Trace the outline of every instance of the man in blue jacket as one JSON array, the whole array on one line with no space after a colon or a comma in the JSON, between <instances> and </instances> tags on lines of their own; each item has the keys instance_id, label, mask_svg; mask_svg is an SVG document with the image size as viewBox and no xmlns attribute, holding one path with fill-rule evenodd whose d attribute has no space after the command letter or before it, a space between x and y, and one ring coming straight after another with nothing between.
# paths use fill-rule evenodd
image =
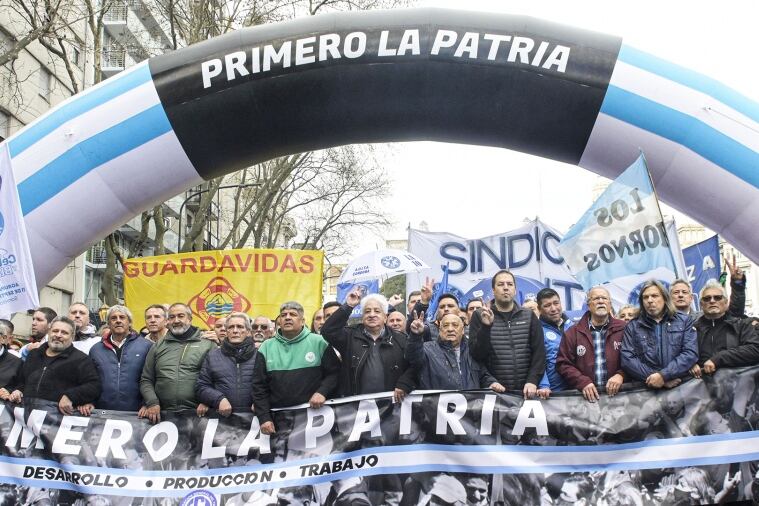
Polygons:
<instances>
[{"instance_id":1,"label":"man in blue jacket","mask_svg":"<svg viewBox=\"0 0 759 506\"><path fill-rule=\"evenodd\" d=\"M137 412L143 408L143 401L139 387L140 378L147 354L153 343L144 338L132 328L133 315L127 307L120 305L111 306L106 315L106 321L110 332L91 348L89 354L94 363L102 384L102 392L94 406L100 409ZM84 414L90 414L92 404L79 409Z\"/></svg>"},{"instance_id":2,"label":"man in blue jacket","mask_svg":"<svg viewBox=\"0 0 759 506\"><path fill-rule=\"evenodd\" d=\"M425 327L423 314L411 322L411 334L406 349L406 358L412 366L418 370L421 389L465 390L487 388L497 392L504 392L505 388L489 373L485 367L470 356L468 346L468 340L464 338L464 323L458 315L450 313L443 316L439 323L439 332L437 341L423 342Z\"/></svg>"},{"instance_id":3,"label":"man in blue jacket","mask_svg":"<svg viewBox=\"0 0 759 506\"><path fill-rule=\"evenodd\" d=\"M541 381L538 386L537 394L540 398L547 399L551 393L567 389L566 383L556 368L556 361L564 331L569 329L574 323L564 314L562 304L558 292L551 288L544 288L537 293L537 300L540 322L543 328L545 351L545 372Z\"/></svg>"},{"instance_id":4,"label":"man in blue jacket","mask_svg":"<svg viewBox=\"0 0 759 506\"><path fill-rule=\"evenodd\" d=\"M671 301L669 292L659 281L649 280L643 284L639 298L641 312L639 317L629 322L625 328L621 352L623 370L635 381L644 381L649 388L657 389L674 387L680 384L681 380L698 360L697 336L692 317L678 312Z\"/></svg>"}]
</instances>

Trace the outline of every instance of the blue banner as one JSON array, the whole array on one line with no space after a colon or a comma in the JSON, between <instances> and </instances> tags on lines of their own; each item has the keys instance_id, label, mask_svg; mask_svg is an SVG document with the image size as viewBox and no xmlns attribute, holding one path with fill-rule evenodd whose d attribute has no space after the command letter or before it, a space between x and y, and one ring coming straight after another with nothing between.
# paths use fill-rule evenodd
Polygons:
<instances>
[{"instance_id":1,"label":"blue banner","mask_svg":"<svg viewBox=\"0 0 759 506\"><path fill-rule=\"evenodd\" d=\"M562 239L558 248L578 282L587 290L594 286L627 276L644 274L659 268L666 268L673 272L677 271L667 232L643 155L614 180Z\"/></svg>"},{"instance_id":2,"label":"blue banner","mask_svg":"<svg viewBox=\"0 0 759 506\"><path fill-rule=\"evenodd\" d=\"M358 289L362 298L367 295L372 294L379 293L379 280L368 280L357 283L347 282L349 283L339 283L337 286L337 301L343 304L348 296L354 289ZM353 310L350 317L355 318L361 317L362 312L360 303Z\"/></svg>"},{"instance_id":3,"label":"blue banner","mask_svg":"<svg viewBox=\"0 0 759 506\"><path fill-rule=\"evenodd\" d=\"M682 250L687 272L687 279L691 284L696 310L700 309L700 303L698 294L708 280L713 279L718 280L721 272L720 265L720 256L718 235L715 235L710 238Z\"/></svg>"},{"instance_id":4,"label":"blue banner","mask_svg":"<svg viewBox=\"0 0 759 506\"><path fill-rule=\"evenodd\" d=\"M448 292L448 283L449 267L447 263L446 265L442 267L443 275L441 282L436 284L434 287L434 293L427 312L426 321L432 323L436 318L436 314L440 298L443 294Z\"/></svg>"}]
</instances>

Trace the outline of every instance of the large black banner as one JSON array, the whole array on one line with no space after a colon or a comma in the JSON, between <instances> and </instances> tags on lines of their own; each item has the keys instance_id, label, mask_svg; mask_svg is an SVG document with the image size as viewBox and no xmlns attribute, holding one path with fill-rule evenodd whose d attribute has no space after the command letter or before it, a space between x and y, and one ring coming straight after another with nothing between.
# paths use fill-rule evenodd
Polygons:
<instances>
[{"instance_id":1,"label":"large black banner","mask_svg":"<svg viewBox=\"0 0 759 506\"><path fill-rule=\"evenodd\" d=\"M191 163L205 180L281 155L356 143L427 140L505 147L573 164L579 163L600 110L620 49L622 39L524 16L425 8L405 10L333 13L240 30L150 59L150 71L164 110Z\"/></svg>"},{"instance_id":2,"label":"large black banner","mask_svg":"<svg viewBox=\"0 0 759 506\"><path fill-rule=\"evenodd\" d=\"M433 504L518 505L547 504L696 504L759 499L759 434L754 429L759 420L756 381L759 368L721 370L713 377L688 381L671 391L630 390L591 404L575 393L557 395L546 401L524 400L517 396L480 391L413 394L397 405L385 396L359 397L333 402L318 410L302 407L275 413L276 435L260 435L257 418L252 415L198 418L192 414L165 414L160 424L152 425L131 413L99 412L90 417L62 416L49 402L17 406L0 403L0 504L135 505L139 504L248 505L254 504L395 505Z\"/></svg>"}]
</instances>

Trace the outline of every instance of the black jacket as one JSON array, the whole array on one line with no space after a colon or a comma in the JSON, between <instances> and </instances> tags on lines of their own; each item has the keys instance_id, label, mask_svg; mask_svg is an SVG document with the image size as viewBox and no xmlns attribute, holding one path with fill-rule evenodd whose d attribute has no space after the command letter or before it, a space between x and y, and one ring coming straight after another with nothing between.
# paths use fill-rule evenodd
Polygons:
<instances>
[{"instance_id":1,"label":"black jacket","mask_svg":"<svg viewBox=\"0 0 759 506\"><path fill-rule=\"evenodd\" d=\"M759 336L749 320L745 320L726 314L721 318L713 320L702 317L695 324L697 332L699 355L698 364L702 366L706 360L712 360L717 367L739 367L759 364Z\"/></svg>"},{"instance_id":2,"label":"black jacket","mask_svg":"<svg viewBox=\"0 0 759 506\"><path fill-rule=\"evenodd\" d=\"M23 365L22 369L21 382L18 388L22 391L25 398L38 398L58 403L63 395L67 396L75 407L96 402L101 392L101 382L94 363L87 355L77 349L72 345L54 357L46 359L45 353L48 348L48 342L31 351Z\"/></svg>"},{"instance_id":3,"label":"black jacket","mask_svg":"<svg viewBox=\"0 0 759 506\"><path fill-rule=\"evenodd\" d=\"M457 364L455 351L450 343L439 340L432 342L423 342L421 334L411 334L406 352L408 361L419 371L419 381L421 389L430 390L436 389L451 390L469 390L487 388L497 381L481 363L472 358L469 351L468 339L463 338L460 344L460 356Z\"/></svg>"},{"instance_id":4,"label":"black jacket","mask_svg":"<svg viewBox=\"0 0 759 506\"><path fill-rule=\"evenodd\" d=\"M12 354L6 349L5 349L0 357L0 388L5 388L9 393L15 390L20 379L21 369L23 362L20 358Z\"/></svg>"},{"instance_id":5,"label":"black jacket","mask_svg":"<svg viewBox=\"0 0 759 506\"><path fill-rule=\"evenodd\" d=\"M321 333L325 340L338 351L341 357L341 367L339 379L340 391L341 396L359 395L361 389L359 383L366 360L371 338L366 336L363 331L363 324L352 327L346 325L352 311L351 307L344 303L326 322L321 329ZM397 388L409 393L416 387L415 372L409 365L405 357L408 336L386 327L384 335L381 339L379 351L383 362L385 383L383 391L392 391Z\"/></svg>"},{"instance_id":6,"label":"black jacket","mask_svg":"<svg viewBox=\"0 0 759 506\"><path fill-rule=\"evenodd\" d=\"M237 359L231 355L227 348L220 347L207 353L203 361L195 389L197 400L213 408L218 409L220 401L226 397L235 412L250 412L253 402L252 387L256 357L255 348Z\"/></svg>"},{"instance_id":7,"label":"black jacket","mask_svg":"<svg viewBox=\"0 0 759 506\"><path fill-rule=\"evenodd\" d=\"M545 349L542 325L532 311L522 308L515 303L513 311L509 313L499 312L493 301L491 305L494 315L494 323L489 326L482 323L480 310L473 313L470 324L470 352L473 358L484 363L489 371L498 381L508 389L521 391L526 383L539 384L545 371Z\"/></svg>"}]
</instances>

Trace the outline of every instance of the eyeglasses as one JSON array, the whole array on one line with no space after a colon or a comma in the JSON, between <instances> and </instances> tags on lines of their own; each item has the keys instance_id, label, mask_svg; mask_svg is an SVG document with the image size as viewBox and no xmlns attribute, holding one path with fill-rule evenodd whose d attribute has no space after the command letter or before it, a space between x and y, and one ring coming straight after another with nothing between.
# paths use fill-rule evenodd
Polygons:
<instances>
[{"instance_id":1,"label":"eyeglasses","mask_svg":"<svg viewBox=\"0 0 759 506\"><path fill-rule=\"evenodd\" d=\"M725 296L721 295L712 295L710 296L709 295L701 297L701 301L704 302L710 302L714 301L715 302L719 302L723 300Z\"/></svg>"},{"instance_id":2,"label":"eyeglasses","mask_svg":"<svg viewBox=\"0 0 759 506\"><path fill-rule=\"evenodd\" d=\"M253 324L252 327L253 330L265 330L269 328L268 324Z\"/></svg>"}]
</instances>

